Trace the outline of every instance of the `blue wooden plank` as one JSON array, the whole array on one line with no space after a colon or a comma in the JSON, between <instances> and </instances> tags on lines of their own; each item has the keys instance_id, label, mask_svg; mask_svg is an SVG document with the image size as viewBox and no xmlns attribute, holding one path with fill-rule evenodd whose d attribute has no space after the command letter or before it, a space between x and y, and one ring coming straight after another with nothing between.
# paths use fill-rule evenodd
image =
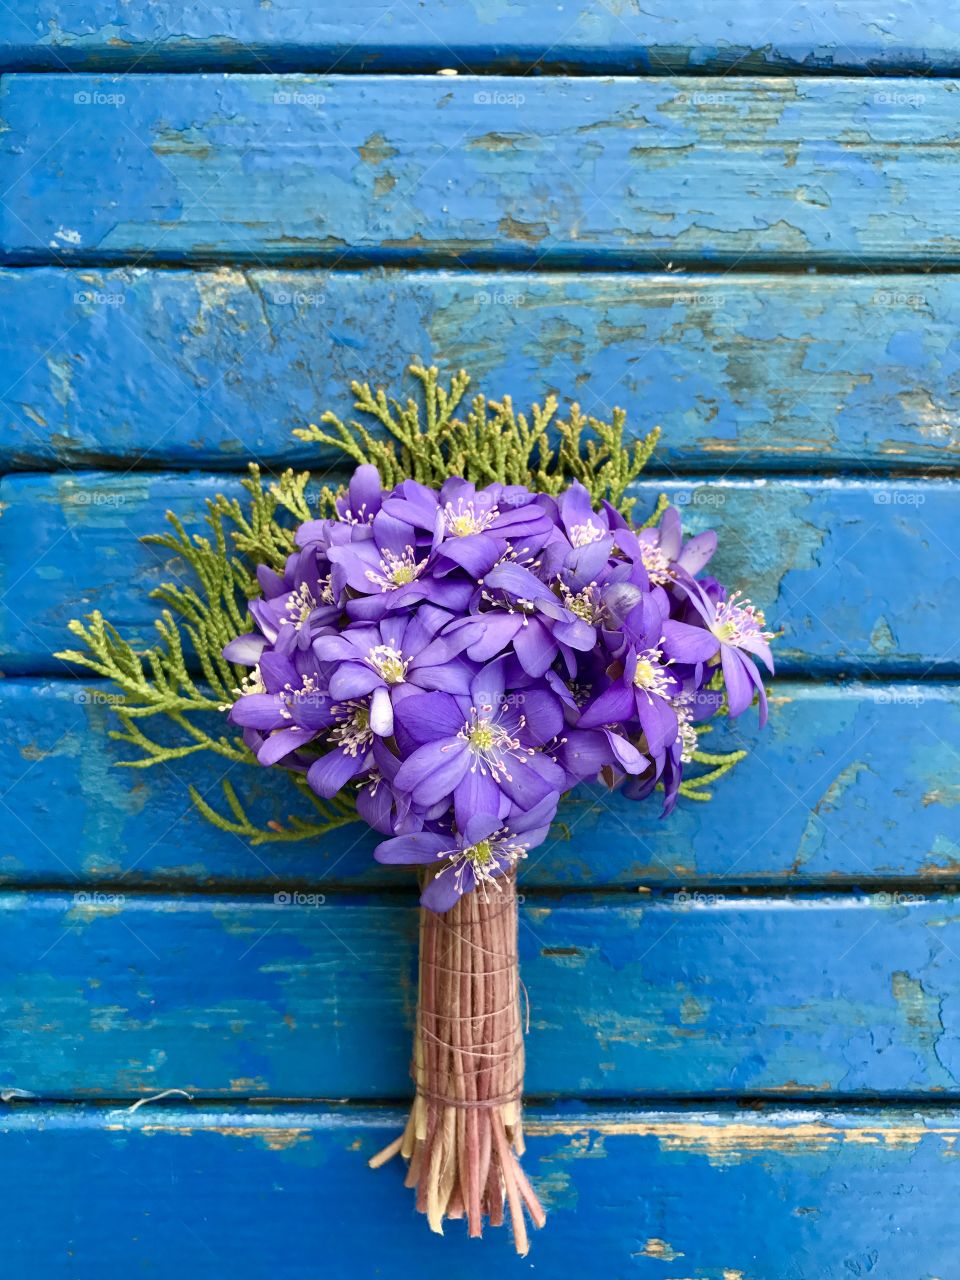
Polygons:
<instances>
[{"instance_id":1,"label":"blue wooden plank","mask_svg":"<svg viewBox=\"0 0 960 1280\"><path fill-rule=\"evenodd\" d=\"M956 898L883 893L857 897L631 896L560 902L527 894L520 925L521 971L530 1002L526 1087L531 1096L629 1097L830 1093L847 1097L957 1094L959 1085L960 908ZM6 894L0 899L0 964L10 976L0 991L3 1084L47 1097L130 1097L178 1087L198 1096L375 1099L409 1094L410 1027L416 998L417 901L336 897L276 900L270 890L244 898L127 896L106 886L102 892Z\"/></svg>"},{"instance_id":2,"label":"blue wooden plank","mask_svg":"<svg viewBox=\"0 0 960 1280\"><path fill-rule=\"evenodd\" d=\"M736 79L719 86L709 79L129 75L114 77L12 74L0 86L6 183L0 249L16 261L120 262L245 261L411 262L643 266L668 262L868 264L905 263L956 267L960 257L953 198L960 105L950 83L928 80Z\"/></svg>"},{"instance_id":3,"label":"blue wooden plank","mask_svg":"<svg viewBox=\"0 0 960 1280\"><path fill-rule=\"evenodd\" d=\"M944 620L960 614L960 579L955 548L960 544L960 481L724 480L702 483L692 479L671 482L645 481L637 487L643 511L663 486L680 508L689 531L716 527L721 548L713 562L718 575L732 587L744 587L783 636L777 647L781 672L866 670L872 673L947 674L960 670L956 637ZM5 607L0 622L0 668L11 674L64 670L51 655L66 645L68 620L98 607L138 643L150 642L156 610L146 590L182 570L178 562L135 541L138 535L161 529L165 509L173 509L194 529L202 518L205 498L219 491L238 493L237 477L139 473L123 475L91 472L73 475L12 475L0 481L0 500L7 506L0 524L0 593ZM936 591L917 589L935 573Z\"/></svg>"},{"instance_id":4,"label":"blue wooden plank","mask_svg":"<svg viewBox=\"0 0 960 1280\"><path fill-rule=\"evenodd\" d=\"M511 392L517 405L541 400L550 390L603 416L622 403L638 432L657 422L665 431L653 464L666 470L843 467L870 468L955 465L960 453L955 401L960 386L960 281L952 274L879 280L866 276L658 276L412 272L72 270L36 268L0 271L0 469L115 463L220 469L254 457L266 464L318 465L326 455L290 435L329 407L345 418L353 409L349 385L355 379L400 388L413 354L452 372L466 366L489 395Z\"/></svg>"},{"instance_id":5,"label":"blue wooden plank","mask_svg":"<svg viewBox=\"0 0 960 1280\"><path fill-rule=\"evenodd\" d=\"M260 71L268 67L365 70L459 68L552 69L558 67L628 72L753 70L763 72L902 68L942 72L960 68L960 30L952 12L932 3L831 5L778 1L738 6L735 24L722 6L697 0L666 6L598 6L583 2L530 9L482 0L436 0L424 9L366 0L346 7L334 0L318 0L306 6L298 0L238 0L228 8L215 10L199 3L123 6L104 0L30 0L0 12L0 66L13 67L171 68L218 66Z\"/></svg>"},{"instance_id":6,"label":"blue wooden plank","mask_svg":"<svg viewBox=\"0 0 960 1280\"><path fill-rule=\"evenodd\" d=\"M504 1276L598 1274L652 1280L683 1276L711 1280L833 1280L846 1275L891 1279L949 1277L960 1245L955 1206L960 1187L960 1166L954 1155L960 1129L957 1112L840 1111L698 1112L688 1111L528 1112L530 1139L523 1162L549 1212L545 1230L534 1234L528 1258L514 1256L507 1230L489 1230L480 1245L468 1240L463 1223L450 1223L443 1238L431 1236L402 1185L399 1162L372 1173L365 1159L396 1135L400 1114L380 1111L248 1111L145 1108L132 1115L93 1108L21 1108L2 1118L0 1168L4 1174L5 1274L10 1280L66 1275L82 1280L129 1274L230 1275L239 1280L313 1280L319 1269L336 1280L370 1276L404 1280L426 1268L468 1280L486 1280L492 1269Z\"/></svg>"},{"instance_id":7,"label":"blue wooden plank","mask_svg":"<svg viewBox=\"0 0 960 1280\"><path fill-rule=\"evenodd\" d=\"M570 835L550 842L522 868L526 886L637 885L817 884L928 879L948 883L960 873L960 847L956 834L957 752L960 745L960 694L956 686L867 684L836 687L778 681L773 691L770 726L760 735L753 714L714 735L716 749L747 747L753 754L717 787L710 805L683 804L663 821L653 805L640 808L599 788L582 788L565 803L560 816ZM0 757L0 881L9 885L254 886L321 891L337 884L400 886L407 876L372 861L373 835L351 826L318 843L251 845L208 825L187 802L190 782L213 804L222 808L220 781L226 765L215 756L195 756L144 772L112 767L131 753L109 738L111 691L107 684L9 679L0 683L0 738L17 746ZM296 803L286 774L255 768L232 771L231 779L260 821L284 820Z\"/></svg>"}]
</instances>

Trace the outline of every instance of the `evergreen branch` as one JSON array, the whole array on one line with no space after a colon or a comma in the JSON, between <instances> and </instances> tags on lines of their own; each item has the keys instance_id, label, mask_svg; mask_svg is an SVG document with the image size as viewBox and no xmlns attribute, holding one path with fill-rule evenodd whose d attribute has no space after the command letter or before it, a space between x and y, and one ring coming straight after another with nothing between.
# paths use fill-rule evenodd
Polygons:
<instances>
[{"instance_id":1,"label":"evergreen branch","mask_svg":"<svg viewBox=\"0 0 960 1280\"><path fill-rule=\"evenodd\" d=\"M626 414L615 407L611 423L585 414L573 403L566 418L557 417L558 401L551 395L542 406L534 404L529 416L515 410L509 395L498 401L475 395L464 418L455 416L471 380L463 370L454 375L448 388L441 384L437 368L413 364L409 371L420 382L424 414L413 398L402 404L366 383L351 383L356 410L370 421L343 422L330 411L321 416L320 423L293 431L300 440L324 444L360 464L376 465L386 489L410 478L437 489L453 474L478 484L523 484L549 494L558 494L574 479L586 486L595 505L605 500L628 516L636 500L625 495L653 454L661 432L657 426L639 440L625 442ZM667 503L665 497L658 507L654 524Z\"/></svg>"},{"instance_id":2,"label":"evergreen branch","mask_svg":"<svg viewBox=\"0 0 960 1280\"><path fill-rule=\"evenodd\" d=\"M254 846L270 842L290 842L308 838L319 838L359 820L355 808L347 801L334 800L325 802L316 797L318 809L321 815L321 821L309 821L294 815L287 815L286 826L277 821L271 821L262 827L249 818L230 782L224 780L221 785L226 803L233 817L226 817L211 806L192 784L189 788L189 793L194 804L203 817L218 829L250 840Z\"/></svg>"}]
</instances>

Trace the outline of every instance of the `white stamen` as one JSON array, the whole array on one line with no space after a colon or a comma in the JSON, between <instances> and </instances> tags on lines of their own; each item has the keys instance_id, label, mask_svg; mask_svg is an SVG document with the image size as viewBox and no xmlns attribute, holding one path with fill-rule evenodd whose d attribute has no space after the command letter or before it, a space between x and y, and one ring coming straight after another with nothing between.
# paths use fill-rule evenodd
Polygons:
<instances>
[{"instance_id":1,"label":"white stamen","mask_svg":"<svg viewBox=\"0 0 960 1280\"><path fill-rule=\"evenodd\" d=\"M504 872L515 866L519 860L527 857L528 844L508 834L506 827L471 846L443 851L437 855L438 859L450 859L437 874L437 878L452 871L458 893L463 893L463 878L468 867L472 868L477 887L485 896L489 886L500 892L502 888L498 881Z\"/></svg>"},{"instance_id":2,"label":"white stamen","mask_svg":"<svg viewBox=\"0 0 960 1280\"><path fill-rule=\"evenodd\" d=\"M403 658L401 651L390 646L381 644L373 647L368 651L365 660L384 680L389 685L404 683L408 665L408 661Z\"/></svg>"},{"instance_id":3,"label":"white stamen","mask_svg":"<svg viewBox=\"0 0 960 1280\"><path fill-rule=\"evenodd\" d=\"M478 510L474 502L458 498L455 504L449 501L443 509L443 520L445 531L456 537L467 536L483 532L495 522L500 513L496 506Z\"/></svg>"},{"instance_id":4,"label":"white stamen","mask_svg":"<svg viewBox=\"0 0 960 1280\"><path fill-rule=\"evenodd\" d=\"M673 687L673 682L664 667L662 651L658 647L638 652L637 664L632 683L638 688L660 697L668 697Z\"/></svg>"},{"instance_id":5,"label":"white stamen","mask_svg":"<svg viewBox=\"0 0 960 1280\"><path fill-rule=\"evenodd\" d=\"M693 759L693 752L697 749L698 737L692 722L692 713L691 704L693 700L692 695L688 693L683 693L671 703L677 715L678 721L678 734L681 744L681 763L690 763Z\"/></svg>"},{"instance_id":6,"label":"white stamen","mask_svg":"<svg viewBox=\"0 0 960 1280\"><path fill-rule=\"evenodd\" d=\"M473 758L470 767L472 773L479 771L482 777L488 772L495 781L513 781L513 776L509 771L511 760L524 764L535 754L534 749L522 747L519 738L513 736L498 719L508 709L504 703L495 712L492 705L486 704L479 707L470 707L471 719L465 723L457 736L466 743ZM518 721L518 730L525 728L525 717L521 714Z\"/></svg>"},{"instance_id":7,"label":"white stamen","mask_svg":"<svg viewBox=\"0 0 960 1280\"><path fill-rule=\"evenodd\" d=\"M597 582L592 582L577 593L573 593L570 589L562 580L558 579L558 585L563 604L580 619L592 625L596 625L599 621L603 610L602 602L595 597Z\"/></svg>"},{"instance_id":8,"label":"white stamen","mask_svg":"<svg viewBox=\"0 0 960 1280\"><path fill-rule=\"evenodd\" d=\"M280 625L293 625L294 629L299 632L317 606L317 602L314 597L308 584L303 582L299 587L292 591L287 599L285 607L285 616L280 617Z\"/></svg>"},{"instance_id":9,"label":"white stamen","mask_svg":"<svg viewBox=\"0 0 960 1280\"><path fill-rule=\"evenodd\" d=\"M603 538L606 532L601 526L594 523L592 519L588 519L585 523L572 526L569 531L570 540L573 547L578 549L589 545Z\"/></svg>"},{"instance_id":10,"label":"white stamen","mask_svg":"<svg viewBox=\"0 0 960 1280\"><path fill-rule=\"evenodd\" d=\"M332 740L336 746L352 757L356 757L361 749L373 744L374 735L370 723L369 707L365 704L351 700L332 708L333 713L345 717L341 722L333 727L330 734Z\"/></svg>"},{"instance_id":11,"label":"white stamen","mask_svg":"<svg viewBox=\"0 0 960 1280\"><path fill-rule=\"evenodd\" d=\"M721 642L736 646L746 637L758 637L766 641L773 638L774 633L764 630L766 620L762 610L756 609L748 599L737 599L742 595L739 591L731 594L729 598L716 606L716 618L709 630Z\"/></svg>"},{"instance_id":12,"label":"white stamen","mask_svg":"<svg viewBox=\"0 0 960 1280\"><path fill-rule=\"evenodd\" d=\"M385 550L381 558L379 571L368 569L365 576L367 580L380 587L381 591L391 590L414 582L425 566L425 561L418 563L415 559L414 548L408 545L400 556L390 550Z\"/></svg>"},{"instance_id":13,"label":"white stamen","mask_svg":"<svg viewBox=\"0 0 960 1280\"><path fill-rule=\"evenodd\" d=\"M652 584L657 585L666 585L672 581L674 576L670 561L659 545L640 539L641 560Z\"/></svg>"}]
</instances>

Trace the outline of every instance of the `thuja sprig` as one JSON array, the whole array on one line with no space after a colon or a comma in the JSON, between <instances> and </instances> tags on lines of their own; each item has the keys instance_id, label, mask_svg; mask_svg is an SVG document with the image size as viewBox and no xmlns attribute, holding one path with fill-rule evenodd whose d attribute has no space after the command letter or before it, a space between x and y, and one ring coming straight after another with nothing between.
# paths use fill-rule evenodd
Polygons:
<instances>
[{"instance_id":1,"label":"thuja sprig","mask_svg":"<svg viewBox=\"0 0 960 1280\"><path fill-rule=\"evenodd\" d=\"M211 806L193 785L188 788L191 799L203 817L219 829L247 839L255 845L271 842L288 842L327 835L336 829L356 822L358 818L355 806L350 800L338 796L330 800L321 799L304 784L298 775L294 777L303 799L312 804L317 816L312 821L295 815L287 815L286 824L275 820L269 822L263 827L251 820L230 783L225 780L221 783L224 799L233 818L225 817Z\"/></svg>"},{"instance_id":2,"label":"thuja sprig","mask_svg":"<svg viewBox=\"0 0 960 1280\"><path fill-rule=\"evenodd\" d=\"M56 655L116 684L122 695L112 706L120 724L109 736L134 749L135 757L118 763L140 769L172 762L206 750L233 764L259 765L239 734L222 734L207 726L223 724L223 712L235 699L247 671L222 658L222 647L248 627L247 601L258 592L256 565L263 563L280 572L292 548L295 525L312 516L306 495L309 473L284 472L276 481L266 486L258 468L253 465L243 482L245 500L218 495L207 502L207 534L188 534L178 517L168 511L169 532L144 537L143 541L176 554L190 571L190 581L163 583L150 594L166 606L155 624L159 641L139 654L98 611L68 627L86 648L62 651ZM242 810L229 782L221 784L231 817L223 817L191 787L190 794L201 813L213 824L258 843L322 835L357 818L355 806L347 800L324 802L302 787L315 813L308 819L294 816L259 827ZM161 741L143 726L154 716L174 726L176 742ZM333 494L325 488L319 496L320 511L332 509ZM188 652L199 672L188 661Z\"/></svg>"},{"instance_id":3,"label":"thuja sprig","mask_svg":"<svg viewBox=\"0 0 960 1280\"><path fill-rule=\"evenodd\" d=\"M482 486L490 483L521 484L544 493L557 494L574 479L586 486L595 504L605 499L628 516L636 500L626 493L651 456L661 434L658 426L634 442L624 441L626 414L614 408L610 423L582 413L578 405L572 405L566 418L559 417L557 397L548 396L543 406L534 404L529 415L516 410L509 395L498 401L476 394L463 417L456 416L471 380L464 370L454 374L448 388L441 384L437 368L413 364L409 371L420 382L422 405L411 396L404 403L357 381L351 384L357 411L370 421L345 422L329 411L317 423L293 432L301 440L325 444L345 454L357 464L375 464L387 489L408 478L439 488L450 475L457 475Z\"/></svg>"},{"instance_id":4,"label":"thuja sprig","mask_svg":"<svg viewBox=\"0 0 960 1280\"><path fill-rule=\"evenodd\" d=\"M748 755L746 750L740 749L725 753L715 753L703 751L699 747L691 753L691 761L696 764L709 766L708 771L681 781L679 785L679 794L692 801L707 802L713 798L713 793L709 788L719 780ZM712 725L700 725L695 728L698 738L712 731Z\"/></svg>"}]
</instances>

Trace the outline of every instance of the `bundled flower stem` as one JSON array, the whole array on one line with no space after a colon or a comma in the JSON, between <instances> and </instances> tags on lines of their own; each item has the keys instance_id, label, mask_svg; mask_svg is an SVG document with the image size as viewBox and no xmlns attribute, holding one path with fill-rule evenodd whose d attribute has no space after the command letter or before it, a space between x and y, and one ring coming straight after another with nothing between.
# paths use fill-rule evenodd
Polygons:
<instances>
[{"instance_id":1,"label":"bundled flower stem","mask_svg":"<svg viewBox=\"0 0 960 1280\"><path fill-rule=\"evenodd\" d=\"M537 1227L545 1225L545 1213L518 1161L524 1150L521 1110L524 1059L517 949L518 918L515 872L496 879L497 890L465 894L445 914L420 909L419 1000L412 1072L417 1091L404 1134L369 1162L375 1169L399 1152L409 1161L406 1185L416 1188L417 1209L426 1214L431 1229L442 1234L444 1218L467 1218L469 1236L480 1237L484 1217L494 1226L502 1225L506 1206L518 1254L526 1255L529 1245L524 1207Z\"/></svg>"}]
</instances>

